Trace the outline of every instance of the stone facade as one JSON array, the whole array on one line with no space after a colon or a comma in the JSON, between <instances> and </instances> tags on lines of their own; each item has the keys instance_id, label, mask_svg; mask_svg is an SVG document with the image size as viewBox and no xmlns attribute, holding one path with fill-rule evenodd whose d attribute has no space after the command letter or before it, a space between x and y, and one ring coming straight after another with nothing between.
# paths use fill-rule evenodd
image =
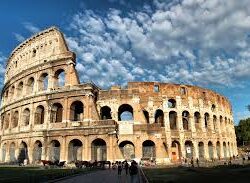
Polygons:
<instances>
[{"instance_id":1,"label":"stone facade","mask_svg":"<svg viewBox=\"0 0 250 183\"><path fill-rule=\"evenodd\" d=\"M129 159L142 159L155 160L158 164L175 162L179 161L182 157L206 159L228 158L237 154L236 138L234 128L231 105L225 97L210 90L194 86L152 82L130 82L125 89L115 85L108 90L103 90L92 83L80 83L75 68L75 54L69 50L62 34L56 28L52 27L37 34L18 46L12 53L8 60L6 67L5 81L2 91L0 137L0 162L7 162L27 159L29 163L36 163L40 160L57 160L71 162L78 160L107 160L111 161Z\"/></svg>"}]
</instances>

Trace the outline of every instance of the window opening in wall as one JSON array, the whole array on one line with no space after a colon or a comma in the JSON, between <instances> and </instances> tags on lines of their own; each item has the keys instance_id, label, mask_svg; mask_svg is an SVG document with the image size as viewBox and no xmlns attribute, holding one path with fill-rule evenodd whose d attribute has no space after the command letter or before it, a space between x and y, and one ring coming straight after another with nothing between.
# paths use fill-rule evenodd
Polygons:
<instances>
[{"instance_id":1,"label":"window opening in wall","mask_svg":"<svg viewBox=\"0 0 250 183\"><path fill-rule=\"evenodd\" d=\"M32 53L32 57L35 57L36 55L36 49L33 49Z\"/></svg>"},{"instance_id":2,"label":"window opening in wall","mask_svg":"<svg viewBox=\"0 0 250 183\"><path fill-rule=\"evenodd\" d=\"M154 85L154 92L159 92L159 85Z\"/></svg>"},{"instance_id":3,"label":"window opening in wall","mask_svg":"<svg viewBox=\"0 0 250 183\"><path fill-rule=\"evenodd\" d=\"M170 111L169 113L169 117L170 127L172 130L176 130L177 128L177 113L174 111Z\"/></svg>"},{"instance_id":4,"label":"window opening in wall","mask_svg":"<svg viewBox=\"0 0 250 183\"><path fill-rule=\"evenodd\" d=\"M35 124L43 124L44 122L44 107L41 105L39 105L36 110L35 115Z\"/></svg>"},{"instance_id":5,"label":"window opening in wall","mask_svg":"<svg viewBox=\"0 0 250 183\"><path fill-rule=\"evenodd\" d=\"M103 120L108 119L112 119L111 112L111 108L107 106L103 106L101 109L101 119Z\"/></svg>"},{"instance_id":6,"label":"window opening in wall","mask_svg":"<svg viewBox=\"0 0 250 183\"><path fill-rule=\"evenodd\" d=\"M217 107L213 104L212 103L211 110L213 112L214 112L216 108Z\"/></svg>"},{"instance_id":7,"label":"window opening in wall","mask_svg":"<svg viewBox=\"0 0 250 183\"><path fill-rule=\"evenodd\" d=\"M164 124L164 114L162 110L158 109L157 111L156 109L155 116L155 123L159 123L163 128Z\"/></svg>"},{"instance_id":8,"label":"window opening in wall","mask_svg":"<svg viewBox=\"0 0 250 183\"><path fill-rule=\"evenodd\" d=\"M30 117L30 111L27 107L23 112L23 124L24 126L28 126L29 125Z\"/></svg>"},{"instance_id":9,"label":"window opening in wall","mask_svg":"<svg viewBox=\"0 0 250 183\"><path fill-rule=\"evenodd\" d=\"M182 115L183 129L185 130L189 130L189 115L188 111L183 111Z\"/></svg>"},{"instance_id":10,"label":"window opening in wall","mask_svg":"<svg viewBox=\"0 0 250 183\"><path fill-rule=\"evenodd\" d=\"M202 98L205 99L206 99L206 92L202 92Z\"/></svg>"},{"instance_id":11,"label":"window opening in wall","mask_svg":"<svg viewBox=\"0 0 250 183\"><path fill-rule=\"evenodd\" d=\"M186 88L185 87L181 87L180 90L181 95L186 95Z\"/></svg>"},{"instance_id":12,"label":"window opening in wall","mask_svg":"<svg viewBox=\"0 0 250 183\"><path fill-rule=\"evenodd\" d=\"M149 124L149 115L148 111L144 110L143 109L143 113L145 118L146 123Z\"/></svg>"},{"instance_id":13,"label":"window opening in wall","mask_svg":"<svg viewBox=\"0 0 250 183\"><path fill-rule=\"evenodd\" d=\"M79 101L76 101L72 103L70 108L71 118L72 121L79 121L83 120L83 113L84 115L83 111L84 113L83 109L84 111L83 103Z\"/></svg>"},{"instance_id":14,"label":"window opening in wall","mask_svg":"<svg viewBox=\"0 0 250 183\"><path fill-rule=\"evenodd\" d=\"M129 121L133 120L133 109L130 105L126 104L124 104L120 106L118 110L118 120L121 121Z\"/></svg>"},{"instance_id":15,"label":"window opening in wall","mask_svg":"<svg viewBox=\"0 0 250 183\"><path fill-rule=\"evenodd\" d=\"M209 118L209 114L207 113L206 112L204 117L205 123L205 128L209 127L208 126Z\"/></svg>"},{"instance_id":16,"label":"window opening in wall","mask_svg":"<svg viewBox=\"0 0 250 183\"><path fill-rule=\"evenodd\" d=\"M176 101L173 99L169 99L168 102L168 108L175 108L176 106Z\"/></svg>"},{"instance_id":17,"label":"window opening in wall","mask_svg":"<svg viewBox=\"0 0 250 183\"><path fill-rule=\"evenodd\" d=\"M62 69L60 69L56 71L55 76L56 81L55 85L59 87L61 87L65 85L65 71Z\"/></svg>"}]
</instances>

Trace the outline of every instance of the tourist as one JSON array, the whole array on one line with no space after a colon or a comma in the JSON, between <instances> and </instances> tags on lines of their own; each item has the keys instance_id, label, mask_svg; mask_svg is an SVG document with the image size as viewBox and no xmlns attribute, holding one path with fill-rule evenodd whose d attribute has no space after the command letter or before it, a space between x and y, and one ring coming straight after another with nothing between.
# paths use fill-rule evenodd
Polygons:
<instances>
[{"instance_id":1,"label":"tourist","mask_svg":"<svg viewBox=\"0 0 250 183\"><path fill-rule=\"evenodd\" d=\"M125 165L124 165L126 173L127 176L128 174L129 165L127 161L125 161Z\"/></svg>"},{"instance_id":2,"label":"tourist","mask_svg":"<svg viewBox=\"0 0 250 183\"><path fill-rule=\"evenodd\" d=\"M191 159L191 166L193 169L194 165L193 156Z\"/></svg>"},{"instance_id":3,"label":"tourist","mask_svg":"<svg viewBox=\"0 0 250 183\"><path fill-rule=\"evenodd\" d=\"M199 167L199 159L198 158L196 159L197 167Z\"/></svg>"},{"instance_id":4,"label":"tourist","mask_svg":"<svg viewBox=\"0 0 250 183\"><path fill-rule=\"evenodd\" d=\"M138 182L138 178L137 173L138 175L138 170L137 163L134 161L132 161L130 168L129 166L129 171L131 178L131 183L137 183Z\"/></svg>"},{"instance_id":5,"label":"tourist","mask_svg":"<svg viewBox=\"0 0 250 183\"><path fill-rule=\"evenodd\" d=\"M121 175L122 171L122 164L120 160L118 163L118 175Z\"/></svg>"}]
</instances>

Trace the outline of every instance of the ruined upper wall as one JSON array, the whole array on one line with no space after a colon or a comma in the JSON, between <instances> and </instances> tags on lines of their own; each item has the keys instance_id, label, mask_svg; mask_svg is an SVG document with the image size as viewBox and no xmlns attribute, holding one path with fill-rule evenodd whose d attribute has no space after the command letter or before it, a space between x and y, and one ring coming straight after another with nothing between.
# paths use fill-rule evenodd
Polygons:
<instances>
[{"instance_id":1,"label":"ruined upper wall","mask_svg":"<svg viewBox=\"0 0 250 183\"><path fill-rule=\"evenodd\" d=\"M69 52L63 36L57 28L53 27L47 29L36 34L22 43L14 49L9 58L7 62L6 68L5 79L5 84L9 80L14 76L23 71L40 64L48 62L52 60L63 58L67 52Z\"/></svg>"}]
</instances>

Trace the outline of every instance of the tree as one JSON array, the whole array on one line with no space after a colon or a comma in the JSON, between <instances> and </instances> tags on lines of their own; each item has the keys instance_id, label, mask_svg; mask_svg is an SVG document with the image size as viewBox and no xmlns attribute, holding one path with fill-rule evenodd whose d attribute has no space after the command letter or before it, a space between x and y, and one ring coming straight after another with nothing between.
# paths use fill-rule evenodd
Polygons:
<instances>
[{"instance_id":1,"label":"tree","mask_svg":"<svg viewBox=\"0 0 250 183\"><path fill-rule=\"evenodd\" d=\"M250 118L246 118L248 119L240 120L239 125L235 127L236 134L237 138L237 141L238 145L245 145L242 143L246 142L250 142Z\"/></svg>"},{"instance_id":2,"label":"tree","mask_svg":"<svg viewBox=\"0 0 250 183\"><path fill-rule=\"evenodd\" d=\"M246 106L249 111L250 111L250 104Z\"/></svg>"}]
</instances>

